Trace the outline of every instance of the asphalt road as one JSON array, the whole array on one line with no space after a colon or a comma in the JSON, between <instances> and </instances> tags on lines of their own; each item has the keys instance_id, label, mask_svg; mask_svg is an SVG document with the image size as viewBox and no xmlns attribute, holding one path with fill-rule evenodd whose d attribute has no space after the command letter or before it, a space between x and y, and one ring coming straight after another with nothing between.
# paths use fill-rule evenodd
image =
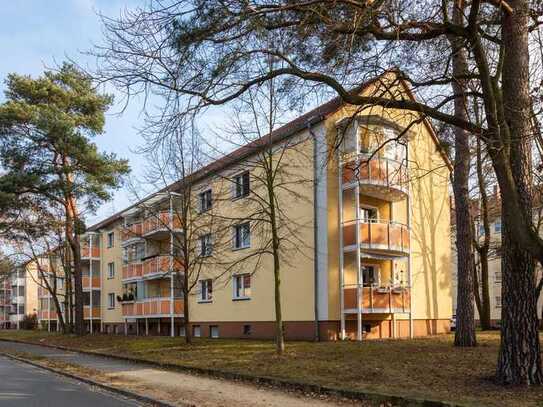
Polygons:
<instances>
[{"instance_id":1,"label":"asphalt road","mask_svg":"<svg viewBox=\"0 0 543 407\"><path fill-rule=\"evenodd\" d=\"M66 406L75 407L111 407L138 406L142 404L104 391L100 389L96 389L89 385L72 380L45 370L0 356L0 407L61 407Z\"/></svg>"}]
</instances>

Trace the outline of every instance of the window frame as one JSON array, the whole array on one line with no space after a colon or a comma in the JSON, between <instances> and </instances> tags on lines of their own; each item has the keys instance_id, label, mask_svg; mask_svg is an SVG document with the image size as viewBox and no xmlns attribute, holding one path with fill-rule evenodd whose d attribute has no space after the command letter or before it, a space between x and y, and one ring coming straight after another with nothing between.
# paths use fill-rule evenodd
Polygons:
<instances>
[{"instance_id":1,"label":"window frame","mask_svg":"<svg viewBox=\"0 0 543 407\"><path fill-rule=\"evenodd\" d=\"M195 338L200 338L201 336L201 326L199 325L192 325L192 336ZM196 329L198 332L198 334L196 334Z\"/></svg>"},{"instance_id":2,"label":"window frame","mask_svg":"<svg viewBox=\"0 0 543 407\"><path fill-rule=\"evenodd\" d=\"M115 239L115 232L113 231L109 231L107 234L107 249L112 248L114 247Z\"/></svg>"},{"instance_id":3,"label":"window frame","mask_svg":"<svg viewBox=\"0 0 543 407\"><path fill-rule=\"evenodd\" d=\"M211 188L208 188L198 194L199 199L198 200L199 209L199 213L204 213L212 209L213 205L212 190Z\"/></svg>"},{"instance_id":4,"label":"window frame","mask_svg":"<svg viewBox=\"0 0 543 407\"><path fill-rule=\"evenodd\" d=\"M232 301L237 301L250 300L252 297L252 277L250 273L242 273L233 275L232 288L233 288L232 297ZM241 281L242 285L241 289L238 289L238 280ZM243 295L237 295L237 291L243 291ZM246 285L246 278L250 279L249 280L249 286ZM246 290L248 289L250 290L249 295L246 295Z\"/></svg>"},{"instance_id":5,"label":"window frame","mask_svg":"<svg viewBox=\"0 0 543 407\"><path fill-rule=\"evenodd\" d=\"M115 309L116 305L115 293L108 293L108 310L112 310Z\"/></svg>"},{"instance_id":6,"label":"window frame","mask_svg":"<svg viewBox=\"0 0 543 407\"><path fill-rule=\"evenodd\" d=\"M250 192L250 170L245 170L238 173L233 176L232 200L236 200L245 198L245 197L249 196Z\"/></svg>"},{"instance_id":7,"label":"window frame","mask_svg":"<svg viewBox=\"0 0 543 407\"><path fill-rule=\"evenodd\" d=\"M107 279L111 279L115 278L115 271L116 273L115 266L115 262L108 262L107 265L108 274Z\"/></svg>"},{"instance_id":8,"label":"window frame","mask_svg":"<svg viewBox=\"0 0 543 407\"><path fill-rule=\"evenodd\" d=\"M211 279L201 279L203 280L199 280L199 296L198 303L209 303L213 302L213 280ZM204 293L206 294L204 299Z\"/></svg>"},{"instance_id":9,"label":"window frame","mask_svg":"<svg viewBox=\"0 0 543 407\"><path fill-rule=\"evenodd\" d=\"M199 238L199 243L200 247L199 254L200 257L208 257L212 256L213 252L213 243L212 236L211 232L203 235L202 234ZM203 250L206 248L210 249L206 251ZM206 243L205 241L207 238L208 242Z\"/></svg>"},{"instance_id":10,"label":"window frame","mask_svg":"<svg viewBox=\"0 0 543 407\"><path fill-rule=\"evenodd\" d=\"M232 246L233 250L241 250L246 249L251 247L251 231L250 222L246 221L233 226L233 242ZM244 227L247 226L247 230L248 242L246 245L242 245L242 240L241 231L243 227ZM239 229L240 233L239 240L240 244L239 246L237 245L238 241L238 231Z\"/></svg>"}]
</instances>

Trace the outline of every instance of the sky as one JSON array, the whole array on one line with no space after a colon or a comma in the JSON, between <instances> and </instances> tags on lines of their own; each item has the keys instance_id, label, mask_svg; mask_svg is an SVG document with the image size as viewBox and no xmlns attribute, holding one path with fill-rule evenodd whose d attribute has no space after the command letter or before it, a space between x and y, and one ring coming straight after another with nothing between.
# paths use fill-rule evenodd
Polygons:
<instances>
[{"instance_id":1,"label":"sky","mask_svg":"<svg viewBox=\"0 0 543 407\"><path fill-rule=\"evenodd\" d=\"M0 9L0 54L0 102L4 100L5 78L9 72L39 76L46 68L54 68L69 58L83 65L91 64L95 61L82 53L91 49L94 44L100 43L102 33L98 12L110 16L116 16L124 7L133 7L143 1L129 0L19 0L15 1L3 0ZM135 153L135 147L144 143L136 130L143 122L142 104L134 99L122 113L120 98L118 96L116 104L107 112L105 133L93 140L101 151L115 152L121 158L128 159L132 169L133 177L142 177L144 163L142 157ZM131 203L131 196L126 189L116 191L114 200L103 205L96 214L87 219L88 223L93 223L122 209Z\"/></svg>"}]
</instances>

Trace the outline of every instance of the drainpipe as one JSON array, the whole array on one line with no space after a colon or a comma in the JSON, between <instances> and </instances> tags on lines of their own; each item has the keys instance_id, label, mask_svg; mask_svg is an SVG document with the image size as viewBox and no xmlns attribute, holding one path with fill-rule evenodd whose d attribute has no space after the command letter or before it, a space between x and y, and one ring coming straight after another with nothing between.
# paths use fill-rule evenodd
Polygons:
<instances>
[{"instance_id":1,"label":"drainpipe","mask_svg":"<svg viewBox=\"0 0 543 407\"><path fill-rule=\"evenodd\" d=\"M171 337L175 337L174 327L175 329L174 318L174 281L173 258L174 254L173 245L173 229L174 225L173 216L173 206L172 197L170 194L169 209L170 235L170 256L169 260L170 272L170 308L171 324L170 331Z\"/></svg>"},{"instance_id":2,"label":"drainpipe","mask_svg":"<svg viewBox=\"0 0 543 407\"><path fill-rule=\"evenodd\" d=\"M321 341L320 333L319 314L318 315L319 303L319 283L318 279L320 271L318 261L319 257L318 250L318 244L317 244L319 233L319 227L317 209L318 194L317 193L317 181L319 176L318 163L318 148L319 148L316 134L313 132L312 125L314 122L316 123L322 120L322 116L318 117L314 116L307 120L306 124L309 133L313 140L314 149L313 150L313 169L314 177L313 188L314 238L314 313L315 317L314 324L314 341Z\"/></svg>"}]
</instances>

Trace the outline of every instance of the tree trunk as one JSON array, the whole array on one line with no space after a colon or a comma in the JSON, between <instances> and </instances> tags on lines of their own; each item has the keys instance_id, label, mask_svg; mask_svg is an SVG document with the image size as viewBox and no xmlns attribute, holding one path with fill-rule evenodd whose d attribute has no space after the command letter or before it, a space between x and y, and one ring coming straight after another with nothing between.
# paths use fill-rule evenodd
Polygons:
<instances>
[{"instance_id":1,"label":"tree trunk","mask_svg":"<svg viewBox=\"0 0 543 407\"><path fill-rule=\"evenodd\" d=\"M183 302L184 306L183 311L183 315L185 331L185 344L192 344L192 333L190 328L189 305L189 294L188 289L189 285L188 276L188 271L183 274Z\"/></svg>"},{"instance_id":2,"label":"tree trunk","mask_svg":"<svg viewBox=\"0 0 543 407\"><path fill-rule=\"evenodd\" d=\"M490 303L489 282L488 254L488 250L483 250L479 253L481 268L481 309L479 310L480 324L482 330L489 330L492 328L491 319L491 307Z\"/></svg>"},{"instance_id":3,"label":"tree trunk","mask_svg":"<svg viewBox=\"0 0 543 407\"><path fill-rule=\"evenodd\" d=\"M511 232L517 217L521 217L531 222L532 216L531 142L529 76L528 21L528 3L524 0L512 0L508 3L514 8L511 14L504 13L502 28L502 39L504 48L503 93L504 119L509 131L509 163L497 163L509 166L522 203L522 213L510 213L505 196L502 200L502 226L504 230L502 234L503 249L502 266L502 309L501 340L496 375L497 381L503 384L531 385L543 383L536 303L535 264L532 254L521 245ZM505 167L498 165L495 170L499 178L506 175Z\"/></svg>"},{"instance_id":4,"label":"tree trunk","mask_svg":"<svg viewBox=\"0 0 543 407\"><path fill-rule=\"evenodd\" d=\"M467 347L476 346L474 311L474 266L472 240L471 215L469 197L469 171L470 161L469 134L456 126L454 130L455 138L455 158L453 176L453 186L455 205L457 264L457 306L456 315L455 346ZM468 72L466 53L461 40L456 37L451 37L453 76L460 78ZM455 116L467 121L465 89L464 80L458 79L453 82L453 90L456 96L454 104ZM463 11L455 6L453 13L453 18L457 23L463 20Z\"/></svg>"},{"instance_id":5,"label":"tree trunk","mask_svg":"<svg viewBox=\"0 0 543 407\"><path fill-rule=\"evenodd\" d=\"M75 305L75 314L74 329L76 335L85 335L84 316L84 304L82 280L82 271L81 260L80 241L78 233L76 229L77 215L75 208L75 200L71 197L67 197L66 218L66 238L69 243L72 252L73 264L74 299Z\"/></svg>"}]
</instances>

